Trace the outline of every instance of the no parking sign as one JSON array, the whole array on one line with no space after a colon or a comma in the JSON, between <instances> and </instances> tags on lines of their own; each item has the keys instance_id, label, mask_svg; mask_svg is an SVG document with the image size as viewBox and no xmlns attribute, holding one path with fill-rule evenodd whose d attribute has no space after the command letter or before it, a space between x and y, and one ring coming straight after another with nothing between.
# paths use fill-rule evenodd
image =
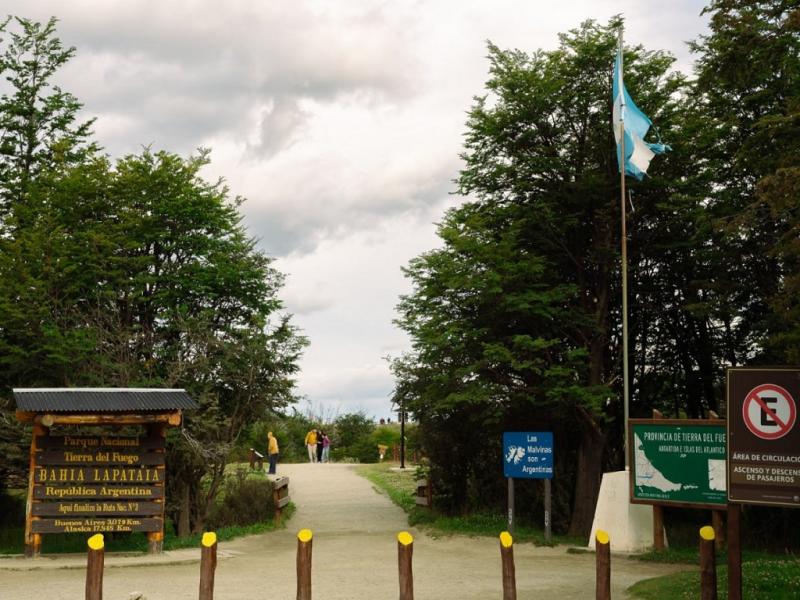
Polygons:
<instances>
[{"instance_id":1,"label":"no parking sign","mask_svg":"<svg viewBox=\"0 0 800 600\"><path fill-rule=\"evenodd\" d=\"M778 439L788 434L793 428L796 418L796 405L793 396L786 390L780 386L768 383L759 385L748 393L743 404L743 416L744 422L750 432L761 439L770 440Z\"/></svg>"},{"instance_id":2,"label":"no parking sign","mask_svg":"<svg viewBox=\"0 0 800 600\"><path fill-rule=\"evenodd\" d=\"M727 372L728 486L728 498L730 502L800 507L800 427L797 423L797 402L800 398L800 369L786 368L763 369L735 368Z\"/></svg>"}]
</instances>

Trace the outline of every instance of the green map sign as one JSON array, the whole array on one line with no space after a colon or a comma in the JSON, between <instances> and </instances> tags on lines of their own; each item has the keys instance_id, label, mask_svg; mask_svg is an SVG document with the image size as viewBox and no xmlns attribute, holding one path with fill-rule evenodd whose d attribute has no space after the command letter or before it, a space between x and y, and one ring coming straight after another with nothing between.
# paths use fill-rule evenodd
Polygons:
<instances>
[{"instance_id":1,"label":"green map sign","mask_svg":"<svg viewBox=\"0 0 800 600\"><path fill-rule=\"evenodd\" d=\"M628 434L630 458L631 502L651 504L675 504L699 506L718 506L727 504L726 475L726 434L724 421L649 419L630 419Z\"/></svg>"}]
</instances>

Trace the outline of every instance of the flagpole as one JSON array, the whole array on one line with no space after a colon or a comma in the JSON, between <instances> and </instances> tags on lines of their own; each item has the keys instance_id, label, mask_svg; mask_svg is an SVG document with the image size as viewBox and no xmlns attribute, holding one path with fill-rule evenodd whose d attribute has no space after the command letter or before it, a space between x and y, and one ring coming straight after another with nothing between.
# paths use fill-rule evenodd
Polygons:
<instances>
[{"instance_id":1,"label":"flagpole","mask_svg":"<svg viewBox=\"0 0 800 600\"><path fill-rule=\"evenodd\" d=\"M623 442L625 465L625 471L629 470L628 436L629 406L628 346L627 265L627 246L626 205L625 196L626 190L625 171L626 163L625 158L624 95L622 95L620 115L621 172L620 176L621 194L620 202L621 206L621 250L622 272L622 309L623 331L623 385L624 415ZM620 58L619 89L624 90L623 75L623 30L620 26L619 35L619 54Z\"/></svg>"}]
</instances>

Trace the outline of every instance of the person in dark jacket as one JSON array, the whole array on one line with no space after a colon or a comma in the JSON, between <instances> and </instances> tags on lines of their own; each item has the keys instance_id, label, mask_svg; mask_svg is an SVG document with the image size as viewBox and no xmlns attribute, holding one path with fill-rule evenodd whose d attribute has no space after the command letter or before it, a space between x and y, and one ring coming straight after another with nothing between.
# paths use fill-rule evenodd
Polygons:
<instances>
[{"instance_id":1,"label":"person in dark jacket","mask_svg":"<svg viewBox=\"0 0 800 600\"><path fill-rule=\"evenodd\" d=\"M317 453L317 462L320 463L322 462L323 448L323 438L325 435L324 431L317 431L317 445L316 449Z\"/></svg>"}]
</instances>

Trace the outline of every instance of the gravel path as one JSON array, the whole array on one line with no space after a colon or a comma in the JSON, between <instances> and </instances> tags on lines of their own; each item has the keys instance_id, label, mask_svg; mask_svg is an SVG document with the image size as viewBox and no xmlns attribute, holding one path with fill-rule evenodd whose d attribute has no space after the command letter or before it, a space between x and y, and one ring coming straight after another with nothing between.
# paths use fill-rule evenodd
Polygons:
<instances>
[{"instance_id":1,"label":"gravel path","mask_svg":"<svg viewBox=\"0 0 800 600\"><path fill-rule=\"evenodd\" d=\"M279 465L279 474L291 477L290 491L298 510L286 530L251 536L219 544L220 558L216 572L215 598L222 600L278 600L295 598L295 559L297 531L304 526L313 530L313 595L326 600L374 600L398 597L396 543L396 533L408 528L404 513L383 494L376 493L369 482L355 474L353 466L333 464ZM485 600L502 596L498 542L490 538L447 537L436 539L411 529L414 539L415 596L420 600ZM104 584L104 600L128 600L134 591L143 593L146 600L177 600L198 598L199 549L167 552L157 557L107 557ZM529 544L514 546L519 600L536 598L583 599L594 596L594 556L590 554L567 554L564 548L538 548ZM0 600L80 600L84 595L84 556L44 558L33 561L16 558L0 558ZM612 561L612 594L618 598L624 597L624 590L636 581L680 570L674 566L645 563L615 557Z\"/></svg>"}]
</instances>

